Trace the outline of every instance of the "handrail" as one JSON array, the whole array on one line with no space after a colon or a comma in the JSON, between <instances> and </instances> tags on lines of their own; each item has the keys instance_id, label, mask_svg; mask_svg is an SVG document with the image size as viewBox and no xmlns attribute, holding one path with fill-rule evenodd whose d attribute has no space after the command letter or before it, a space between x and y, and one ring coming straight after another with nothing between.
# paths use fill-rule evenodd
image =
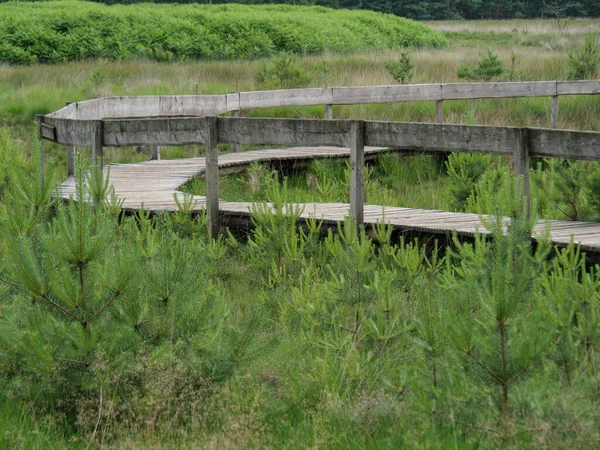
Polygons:
<instances>
[{"instance_id":1,"label":"handrail","mask_svg":"<svg viewBox=\"0 0 600 450\"><path fill-rule=\"evenodd\" d=\"M99 120L111 118L127 118L163 116L202 116L217 115L240 110L286 106L342 105L356 104L431 101L441 102L451 100L527 97L555 97L563 95L594 95L600 93L600 80L588 81L548 81L473 83L447 83L377 86L316 88L241 92L222 95L188 95L103 97L80 102L75 102L46 116L55 118L81 120Z\"/></svg>"}]
</instances>

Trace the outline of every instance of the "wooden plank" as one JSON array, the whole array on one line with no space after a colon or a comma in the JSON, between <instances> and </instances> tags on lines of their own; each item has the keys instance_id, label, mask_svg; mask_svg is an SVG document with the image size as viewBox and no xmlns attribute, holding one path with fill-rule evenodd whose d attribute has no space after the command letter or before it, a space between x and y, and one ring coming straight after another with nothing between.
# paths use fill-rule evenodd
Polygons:
<instances>
[{"instance_id":1,"label":"wooden plank","mask_svg":"<svg viewBox=\"0 0 600 450\"><path fill-rule=\"evenodd\" d=\"M365 131L365 125L364 121L352 121L350 131L350 144L351 148L350 163L350 215L355 221L357 225L362 225L364 221L364 153Z\"/></svg>"},{"instance_id":2,"label":"wooden plank","mask_svg":"<svg viewBox=\"0 0 600 450\"><path fill-rule=\"evenodd\" d=\"M242 144L264 144L287 145L318 146L336 146L343 147L347 146L350 125L348 121L336 120L329 121L317 120L282 119L236 118L225 118L218 118L219 142L224 142Z\"/></svg>"},{"instance_id":3,"label":"wooden plank","mask_svg":"<svg viewBox=\"0 0 600 450\"><path fill-rule=\"evenodd\" d=\"M234 111L238 111L238 113L241 108L240 107L240 94L239 92L235 92L226 95L226 103L227 111L231 112Z\"/></svg>"},{"instance_id":4,"label":"wooden plank","mask_svg":"<svg viewBox=\"0 0 600 450\"><path fill-rule=\"evenodd\" d=\"M95 167L95 171L102 171L103 163L103 121L99 120L94 122L94 126L91 137L92 145L92 161Z\"/></svg>"},{"instance_id":5,"label":"wooden plank","mask_svg":"<svg viewBox=\"0 0 600 450\"><path fill-rule=\"evenodd\" d=\"M56 128L53 126L48 125L42 122L40 122L40 138L56 142L57 138L56 133Z\"/></svg>"},{"instance_id":6,"label":"wooden plank","mask_svg":"<svg viewBox=\"0 0 600 450\"><path fill-rule=\"evenodd\" d=\"M484 83L461 83L443 84L441 99L446 100L492 98L529 97L552 96L557 94L556 81L537 81L535 82L506 82Z\"/></svg>"},{"instance_id":7,"label":"wooden plank","mask_svg":"<svg viewBox=\"0 0 600 450\"><path fill-rule=\"evenodd\" d=\"M328 104L334 103L333 101L331 88L309 88L305 89L298 89L278 90L243 92L239 93L239 109L245 109L264 108L286 106L304 106Z\"/></svg>"},{"instance_id":8,"label":"wooden plank","mask_svg":"<svg viewBox=\"0 0 600 450\"><path fill-rule=\"evenodd\" d=\"M124 118L145 117L160 116L160 96L126 96L124 97L105 97L103 100L103 109L102 113L98 118Z\"/></svg>"},{"instance_id":9,"label":"wooden plank","mask_svg":"<svg viewBox=\"0 0 600 450\"><path fill-rule=\"evenodd\" d=\"M557 95L574 95L589 94L594 95L600 93L600 80L589 80L585 81L557 81Z\"/></svg>"},{"instance_id":10,"label":"wooden plank","mask_svg":"<svg viewBox=\"0 0 600 450\"><path fill-rule=\"evenodd\" d=\"M124 146L151 145L167 146L193 144L202 144L204 140L204 123L202 118L156 118L154 119L135 119L107 120L104 129L104 141L106 147L119 147Z\"/></svg>"},{"instance_id":11,"label":"wooden plank","mask_svg":"<svg viewBox=\"0 0 600 450\"><path fill-rule=\"evenodd\" d=\"M513 162L513 169L515 177L520 178L519 182L522 183L522 191L525 198L525 211L528 217L530 217L530 197L529 174L529 149L528 128L521 128L519 131L519 136L514 147Z\"/></svg>"},{"instance_id":12,"label":"wooden plank","mask_svg":"<svg viewBox=\"0 0 600 450\"><path fill-rule=\"evenodd\" d=\"M511 156L519 134L519 129L510 127L492 127L457 125L447 125L412 123L380 122L367 121L366 126L366 145L402 149L430 151L449 151L479 153L488 153Z\"/></svg>"},{"instance_id":13,"label":"wooden plank","mask_svg":"<svg viewBox=\"0 0 600 450\"><path fill-rule=\"evenodd\" d=\"M380 103L409 102L420 101L429 101L442 99L442 90L440 84L415 84L409 85L373 86L333 88L333 104L357 104Z\"/></svg>"},{"instance_id":14,"label":"wooden plank","mask_svg":"<svg viewBox=\"0 0 600 450\"><path fill-rule=\"evenodd\" d=\"M442 124L444 123L443 106L443 100L437 100L436 103L436 123L438 124Z\"/></svg>"},{"instance_id":15,"label":"wooden plank","mask_svg":"<svg viewBox=\"0 0 600 450\"><path fill-rule=\"evenodd\" d=\"M333 105L331 104L325 104L324 107L324 119L327 120L332 120L333 118Z\"/></svg>"},{"instance_id":16,"label":"wooden plank","mask_svg":"<svg viewBox=\"0 0 600 450\"><path fill-rule=\"evenodd\" d=\"M216 117L207 117L204 119L206 140L205 144L206 164L206 205L208 222L207 224L209 233L212 237L216 237L220 232L219 195L218 164L218 122Z\"/></svg>"},{"instance_id":17,"label":"wooden plank","mask_svg":"<svg viewBox=\"0 0 600 450\"><path fill-rule=\"evenodd\" d=\"M66 146L66 150L67 170L67 176L69 177L74 175L75 173L75 163L74 159L75 155L75 151L76 147L72 146Z\"/></svg>"},{"instance_id":18,"label":"wooden plank","mask_svg":"<svg viewBox=\"0 0 600 450\"><path fill-rule=\"evenodd\" d=\"M557 95L552 97L551 116L551 128L556 129L558 125L559 109L559 96Z\"/></svg>"},{"instance_id":19,"label":"wooden plank","mask_svg":"<svg viewBox=\"0 0 600 450\"><path fill-rule=\"evenodd\" d=\"M212 116L228 112L227 103L227 97L224 95L202 95L200 96L162 96L158 97L159 101L159 116Z\"/></svg>"},{"instance_id":20,"label":"wooden plank","mask_svg":"<svg viewBox=\"0 0 600 450\"><path fill-rule=\"evenodd\" d=\"M95 126L95 122L90 120L61 119L48 116L43 116L43 124L55 127L56 138L55 142L63 145L67 145L83 147L91 147L91 135Z\"/></svg>"},{"instance_id":21,"label":"wooden plank","mask_svg":"<svg viewBox=\"0 0 600 450\"><path fill-rule=\"evenodd\" d=\"M152 152L151 156L151 160L160 160L160 146L156 145L155 145L151 147Z\"/></svg>"},{"instance_id":22,"label":"wooden plank","mask_svg":"<svg viewBox=\"0 0 600 450\"><path fill-rule=\"evenodd\" d=\"M600 161L600 133L596 132L556 130L547 129L529 128L528 135L529 133L530 157L548 157Z\"/></svg>"},{"instance_id":23,"label":"wooden plank","mask_svg":"<svg viewBox=\"0 0 600 450\"><path fill-rule=\"evenodd\" d=\"M233 153L238 153L239 151L239 145L235 143L231 143L233 144L230 144L230 151ZM232 117L236 118L239 117L239 111L237 110L232 112ZM239 95L238 97L238 105L239 103Z\"/></svg>"}]
</instances>

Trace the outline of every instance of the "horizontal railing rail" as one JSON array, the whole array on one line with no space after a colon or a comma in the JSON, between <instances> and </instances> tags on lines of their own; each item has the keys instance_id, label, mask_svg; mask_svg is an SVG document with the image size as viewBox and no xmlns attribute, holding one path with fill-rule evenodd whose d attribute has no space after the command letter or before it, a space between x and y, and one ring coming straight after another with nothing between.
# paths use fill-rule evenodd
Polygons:
<instances>
[{"instance_id":1,"label":"horizontal railing rail","mask_svg":"<svg viewBox=\"0 0 600 450\"><path fill-rule=\"evenodd\" d=\"M97 120L111 118L128 118L162 116L207 116L242 110L288 106L341 105L427 101L437 101L494 98L535 97L556 97L564 95L594 95L600 93L600 79L587 81L550 81L471 83L447 83L377 86L314 88L243 92L220 95L124 96L118 97L103 97L80 102L75 102L49 115L55 118L85 120Z\"/></svg>"}]
</instances>

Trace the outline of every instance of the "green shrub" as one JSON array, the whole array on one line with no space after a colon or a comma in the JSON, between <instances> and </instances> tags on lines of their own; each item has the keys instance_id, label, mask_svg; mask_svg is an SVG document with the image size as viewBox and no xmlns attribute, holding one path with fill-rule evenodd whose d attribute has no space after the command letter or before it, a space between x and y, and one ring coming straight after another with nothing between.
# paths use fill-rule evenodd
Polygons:
<instances>
[{"instance_id":1,"label":"green shrub","mask_svg":"<svg viewBox=\"0 0 600 450\"><path fill-rule=\"evenodd\" d=\"M255 74L255 82L260 89L286 89L306 87L311 82L311 77L300 64L298 57L292 54L286 52L282 52L277 55L269 62L264 64Z\"/></svg>"},{"instance_id":2,"label":"green shrub","mask_svg":"<svg viewBox=\"0 0 600 450\"><path fill-rule=\"evenodd\" d=\"M101 58L112 60L147 58L159 61L174 61L186 59L232 59L265 57L282 52L296 53L345 52L404 47L412 45L422 47L438 47L447 45L447 39L441 34L410 20L368 11L345 11L314 7L279 5L172 5L148 4L108 6L89 2L58 1L35 3L14 2L3 4L0 19L0 61L12 64L52 63Z\"/></svg>"},{"instance_id":3,"label":"green shrub","mask_svg":"<svg viewBox=\"0 0 600 450\"><path fill-rule=\"evenodd\" d=\"M385 66L388 71L393 78L397 83L404 84L412 79L413 76L412 71L414 67L414 64L411 57L409 53L405 52L402 52L398 61L390 62L386 63Z\"/></svg>"},{"instance_id":4,"label":"green shrub","mask_svg":"<svg viewBox=\"0 0 600 450\"><path fill-rule=\"evenodd\" d=\"M598 67L600 63L600 52L598 49L597 38L595 34L591 33L587 33L584 40L584 44L580 52L574 55L570 51L568 55L568 64L567 79L572 80L584 80L595 79L598 72Z\"/></svg>"},{"instance_id":5,"label":"green shrub","mask_svg":"<svg viewBox=\"0 0 600 450\"><path fill-rule=\"evenodd\" d=\"M478 80L489 81L505 73L506 69L503 62L499 59L498 55L495 54L489 49L486 54L478 59L476 66L466 65L464 64L460 66L457 73L459 78L463 78L471 80Z\"/></svg>"}]
</instances>

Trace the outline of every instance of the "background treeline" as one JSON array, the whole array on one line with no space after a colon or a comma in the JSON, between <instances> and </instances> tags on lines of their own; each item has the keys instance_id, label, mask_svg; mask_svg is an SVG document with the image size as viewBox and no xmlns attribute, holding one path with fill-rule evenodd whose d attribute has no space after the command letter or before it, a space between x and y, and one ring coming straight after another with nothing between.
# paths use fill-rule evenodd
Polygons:
<instances>
[{"instance_id":1,"label":"background treeline","mask_svg":"<svg viewBox=\"0 0 600 450\"><path fill-rule=\"evenodd\" d=\"M600 3L596 0L583 0L570 2L555 0L408 0L404 1L380 0L229 0L96 0L104 4L158 3L188 3L211 4L236 3L241 4L267 4L314 5L336 8L371 10L419 20L491 19L555 17L554 11L559 11L561 17L600 17Z\"/></svg>"},{"instance_id":2,"label":"background treeline","mask_svg":"<svg viewBox=\"0 0 600 450\"><path fill-rule=\"evenodd\" d=\"M279 52L306 53L363 51L411 46L438 47L448 43L442 34L410 20L374 12L356 11L341 11L320 7L307 7L284 5L249 6L245 5L162 5L108 6L85 2L72 2L10 3L4 5L0 17L0 61L12 64L53 63L90 59L122 60L139 58L163 61L190 59L232 59L264 57Z\"/></svg>"}]
</instances>

